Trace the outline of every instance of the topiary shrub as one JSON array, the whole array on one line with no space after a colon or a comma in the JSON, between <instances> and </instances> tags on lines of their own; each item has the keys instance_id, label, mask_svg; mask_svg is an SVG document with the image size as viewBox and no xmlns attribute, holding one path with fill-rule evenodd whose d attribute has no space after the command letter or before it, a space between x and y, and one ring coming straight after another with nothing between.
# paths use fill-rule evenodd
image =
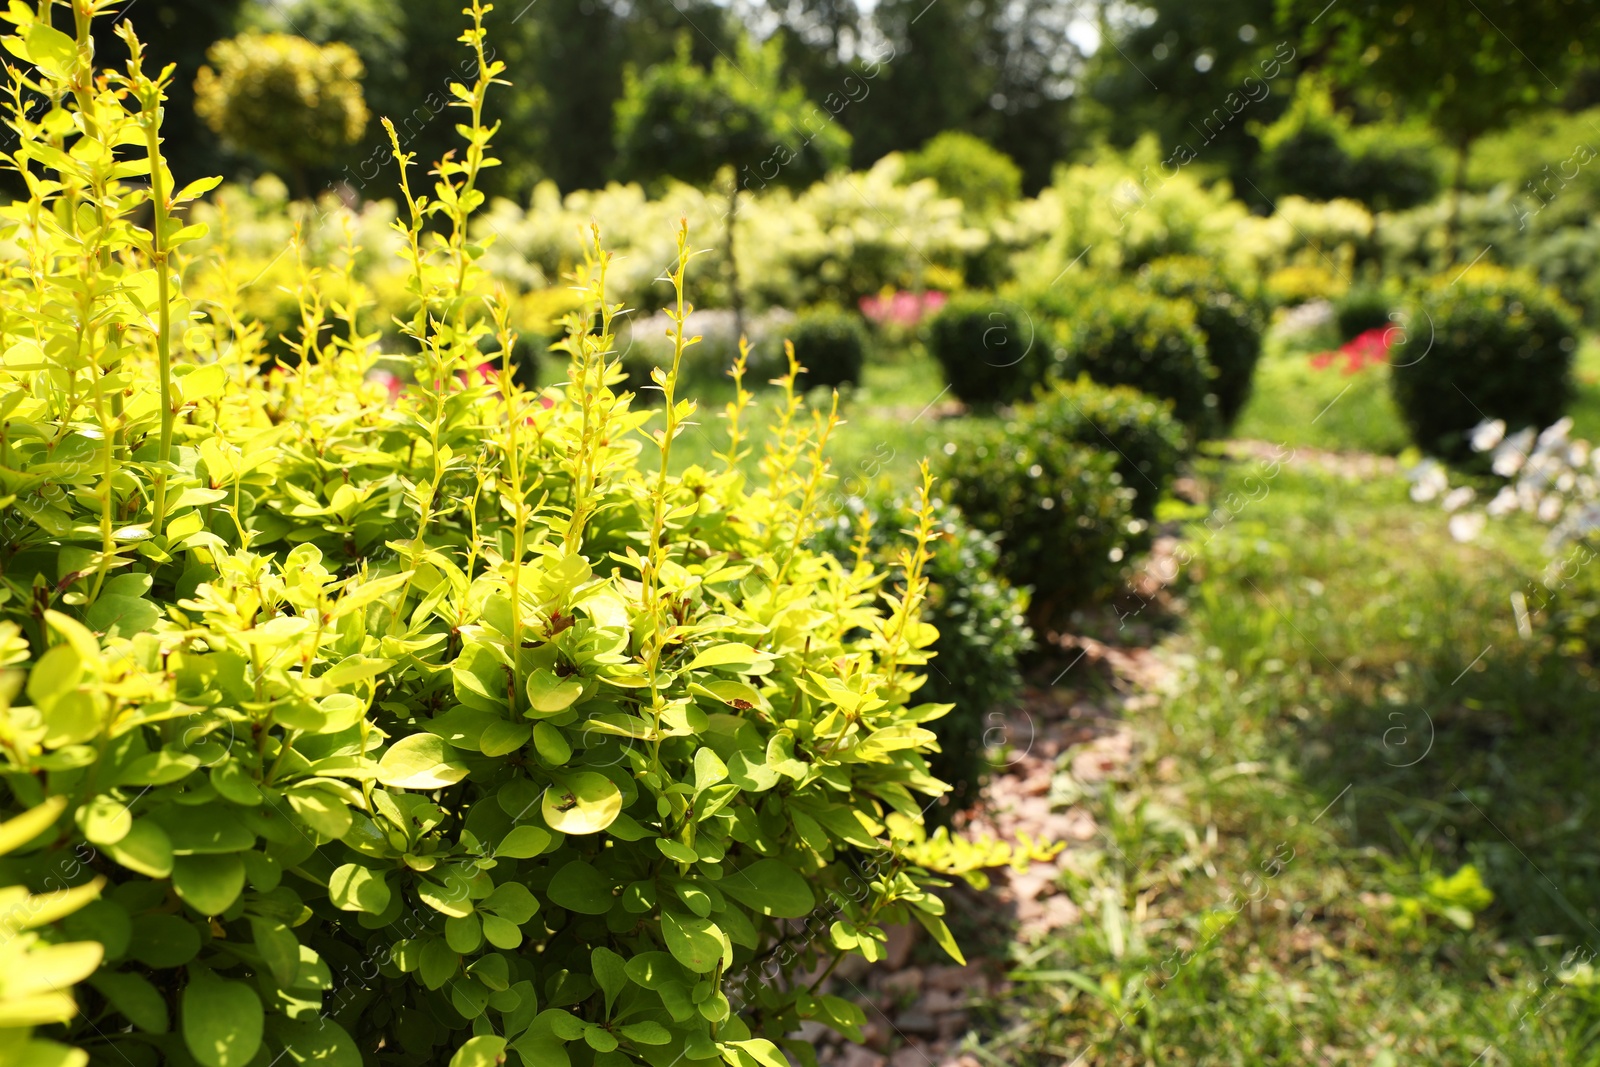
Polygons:
<instances>
[{"instance_id":1,"label":"topiary shrub","mask_svg":"<svg viewBox=\"0 0 1600 1067\"><path fill-rule=\"evenodd\" d=\"M1162 297L1187 300L1195 307L1195 323L1205 340L1207 357L1217 373L1211 387L1217 399L1217 416L1223 431L1232 426L1248 401L1261 348L1264 327L1263 315L1253 299L1210 261L1199 257L1168 257L1146 265L1139 275L1142 285Z\"/></svg>"},{"instance_id":2,"label":"topiary shrub","mask_svg":"<svg viewBox=\"0 0 1600 1067\"><path fill-rule=\"evenodd\" d=\"M932 178L943 194L960 200L967 210L981 216L991 215L1021 197L1022 172L1010 157L979 138L965 132L952 130L937 134L916 151L905 155L902 166L902 181L909 182Z\"/></svg>"},{"instance_id":3,"label":"topiary shrub","mask_svg":"<svg viewBox=\"0 0 1600 1067\"><path fill-rule=\"evenodd\" d=\"M1334 302L1334 319L1340 342L1345 342L1371 330L1387 329L1396 325L1393 314L1396 301L1391 293L1381 288L1372 286L1359 286L1353 288Z\"/></svg>"},{"instance_id":4,"label":"topiary shrub","mask_svg":"<svg viewBox=\"0 0 1600 1067\"><path fill-rule=\"evenodd\" d=\"M330 162L338 150L357 143L366 129L369 113L359 84L365 69L354 49L342 43L319 45L301 37L279 33L249 33L215 43L207 53L211 65L200 68L195 87L195 110L211 129L236 146L286 170L301 197L309 194L305 169Z\"/></svg>"},{"instance_id":5,"label":"topiary shrub","mask_svg":"<svg viewBox=\"0 0 1600 1067\"><path fill-rule=\"evenodd\" d=\"M564 383L535 395L478 368L483 333L512 349L507 306L473 297L488 287L466 225L489 149L483 98L505 67L487 57L479 2L466 34L478 77L456 86L468 149L439 165L425 205L396 135L416 309L405 322L413 385L394 398L363 380L372 357L354 302L334 308L335 330L313 330L294 373L237 356L238 306L190 303L182 247L197 235L172 217L212 182L172 189L160 147L161 90L130 31L130 69L101 94L86 17L72 39L14 6L12 93L31 85L62 108L66 121L17 125L21 154L57 164L0 223L0 239L30 251L0 274L0 412L0 553L0 1006L7 1063L238 1066L257 1063L600 1067L633 1063L775 1067L808 1020L857 1033L861 1011L800 981L852 953L882 958L886 924L918 920L959 960L933 889L1008 849L957 860L949 835L925 835L919 809L944 790L924 762L940 706L914 699L934 631L920 619L937 516L922 505L889 602L882 573L809 550L828 423L787 412L769 429L760 476L744 473L743 389L726 412L735 431L719 461L674 475L672 446L696 407L675 394L685 335L660 379L664 410L637 411L619 381L599 242L575 274L583 305L566 319ZM683 230L671 279L680 308L690 244ZM313 275L305 299L326 307Z\"/></svg>"},{"instance_id":6,"label":"topiary shrub","mask_svg":"<svg viewBox=\"0 0 1600 1067\"><path fill-rule=\"evenodd\" d=\"M1036 328L1034 316L1015 302L986 293L962 293L951 298L927 324L927 348L943 368L945 380L957 398L970 405L992 406L1025 399L1044 378L1050 359L1050 346Z\"/></svg>"},{"instance_id":7,"label":"topiary shrub","mask_svg":"<svg viewBox=\"0 0 1600 1067\"><path fill-rule=\"evenodd\" d=\"M1485 419L1502 419L1511 430L1551 425L1563 415L1572 395L1571 369L1576 349L1576 316L1554 294L1528 279L1495 268L1473 267L1453 283L1443 280L1414 297L1409 314L1407 351L1423 353L1392 365L1391 390L1414 441L1423 451L1457 463L1471 459L1470 430Z\"/></svg>"},{"instance_id":8,"label":"topiary shrub","mask_svg":"<svg viewBox=\"0 0 1600 1067\"><path fill-rule=\"evenodd\" d=\"M869 337L859 317L837 308L824 307L802 313L787 331L798 361L805 369L800 378L801 387L807 389L818 387L834 388L859 382L865 363Z\"/></svg>"},{"instance_id":9,"label":"topiary shrub","mask_svg":"<svg viewBox=\"0 0 1600 1067\"><path fill-rule=\"evenodd\" d=\"M939 741L939 750L928 757L931 772L952 789L929 813L946 818L972 804L990 767L985 740L992 724L991 714L1017 698L1023 684L1017 660L1032 646L1032 633L1027 624L1028 596L998 574L999 547L994 538L973 527L955 507L935 501L936 527L926 571L930 582L924 619L940 633L928 650L933 656L919 698L952 706L951 712L929 724ZM820 529L816 545L852 565L864 560L882 571L908 543L900 529L911 502L880 493L869 502L850 497L840 515Z\"/></svg>"},{"instance_id":10,"label":"topiary shrub","mask_svg":"<svg viewBox=\"0 0 1600 1067\"><path fill-rule=\"evenodd\" d=\"M1034 403L1017 411L1015 425L1027 437L1067 441L1113 454L1122 485L1135 494L1131 510L1138 519L1152 520L1156 505L1170 486L1188 446L1184 428L1172 415L1170 402L1157 400L1129 386L1103 387L1084 377L1070 383L1060 383L1037 393Z\"/></svg>"},{"instance_id":11,"label":"topiary shrub","mask_svg":"<svg viewBox=\"0 0 1600 1067\"><path fill-rule=\"evenodd\" d=\"M1044 625L1070 608L1086 605L1114 590L1121 577L1131 537L1140 527L1132 515L1133 492L1123 486L1115 454L1052 436L1032 433L1029 423L1018 418L1006 425L980 424L959 437L941 467L945 495L973 525L999 538L999 569L1014 585L1033 589L1033 620Z\"/></svg>"},{"instance_id":12,"label":"topiary shrub","mask_svg":"<svg viewBox=\"0 0 1600 1067\"><path fill-rule=\"evenodd\" d=\"M1169 300L1125 284L1102 288L1094 298L1077 304L1063 330L1066 339L1063 366L1067 376L1083 374L1104 385L1129 385L1155 397L1171 400L1175 416L1198 438L1212 435L1219 425L1218 402L1214 393L1216 373L1208 357L1204 337L1196 324L1194 306L1186 301Z\"/></svg>"}]
</instances>

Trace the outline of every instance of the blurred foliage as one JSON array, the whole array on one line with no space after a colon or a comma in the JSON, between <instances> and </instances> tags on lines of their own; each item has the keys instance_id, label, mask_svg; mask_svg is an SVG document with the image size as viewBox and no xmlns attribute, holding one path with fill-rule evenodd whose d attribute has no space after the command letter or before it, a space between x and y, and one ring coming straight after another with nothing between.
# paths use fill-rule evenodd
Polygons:
<instances>
[{"instance_id":1,"label":"blurred foliage","mask_svg":"<svg viewBox=\"0 0 1600 1067\"><path fill-rule=\"evenodd\" d=\"M1296 83L1293 101L1278 121L1257 130L1263 154L1261 164L1263 189L1273 199L1292 194L1316 200L1352 199L1376 210L1407 209L1435 198L1441 186L1442 163L1436 139L1424 128L1383 122L1354 126L1348 113L1336 109L1324 80L1307 75Z\"/></svg>"},{"instance_id":2,"label":"blurred foliage","mask_svg":"<svg viewBox=\"0 0 1600 1067\"><path fill-rule=\"evenodd\" d=\"M319 45L294 35L249 33L216 43L207 53L210 64L201 68L195 84L197 113L227 142L285 168L295 179L301 194L307 195L305 168L331 162L339 150L355 144L365 131L369 115L360 85L365 70L355 51L342 43Z\"/></svg>"},{"instance_id":3,"label":"blurred foliage","mask_svg":"<svg viewBox=\"0 0 1600 1067\"><path fill-rule=\"evenodd\" d=\"M823 306L803 312L788 331L796 357L805 370L799 377L798 384L805 389L817 387L832 388L859 383L866 361L870 340L860 316L835 306Z\"/></svg>"},{"instance_id":4,"label":"blurred foliage","mask_svg":"<svg viewBox=\"0 0 1600 1067\"><path fill-rule=\"evenodd\" d=\"M1217 398L1217 413L1223 429L1231 428L1249 398L1265 326L1255 293L1207 259L1195 256L1163 258L1146 265L1139 275L1139 284L1161 296L1189 301L1195 307L1195 322L1205 339L1207 355L1217 374L1211 386Z\"/></svg>"},{"instance_id":5,"label":"blurred foliage","mask_svg":"<svg viewBox=\"0 0 1600 1067\"><path fill-rule=\"evenodd\" d=\"M1021 194L1021 172L1010 158L975 136L958 131L946 131L931 139L918 150L905 156L902 175L908 182L930 177L937 184L942 194L959 199L969 211L981 217L989 215L1018 199Z\"/></svg>"},{"instance_id":6,"label":"blurred foliage","mask_svg":"<svg viewBox=\"0 0 1600 1067\"><path fill-rule=\"evenodd\" d=\"M1550 426L1564 414L1573 393L1572 365L1577 346L1575 316L1555 295L1532 280L1481 264L1469 269L1457 280L1441 279L1414 299L1410 345L1421 345L1423 322L1429 323L1432 344L1420 354L1408 348L1405 358L1394 362L1391 381L1395 399L1416 444L1425 451L1452 461L1467 461L1473 454L1468 442L1471 429L1485 419L1502 419L1512 431Z\"/></svg>"}]
</instances>

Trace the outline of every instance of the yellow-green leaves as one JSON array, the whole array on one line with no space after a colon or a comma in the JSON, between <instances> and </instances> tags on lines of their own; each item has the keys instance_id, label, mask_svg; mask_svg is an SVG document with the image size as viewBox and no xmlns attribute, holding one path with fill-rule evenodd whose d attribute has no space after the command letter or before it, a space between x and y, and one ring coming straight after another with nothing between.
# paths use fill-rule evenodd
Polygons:
<instances>
[{"instance_id":1,"label":"yellow-green leaves","mask_svg":"<svg viewBox=\"0 0 1600 1067\"><path fill-rule=\"evenodd\" d=\"M69 803L66 796L54 796L21 814L0 823L0 856L12 852L31 842L47 831L67 808Z\"/></svg>"},{"instance_id":2,"label":"yellow-green leaves","mask_svg":"<svg viewBox=\"0 0 1600 1067\"><path fill-rule=\"evenodd\" d=\"M662 913L661 922L662 935L668 950L677 961L695 973L708 973L732 958L732 945L727 936L714 921L694 915L683 915L669 910Z\"/></svg>"},{"instance_id":3,"label":"yellow-green leaves","mask_svg":"<svg viewBox=\"0 0 1600 1067\"><path fill-rule=\"evenodd\" d=\"M615 821L622 808L622 796L618 786L603 774L592 771L582 771L574 774L560 776L546 791L541 803L541 811L545 821L553 830L575 835L594 834L606 829Z\"/></svg>"},{"instance_id":4,"label":"yellow-green leaves","mask_svg":"<svg viewBox=\"0 0 1600 1067\"><path fill-rule=\"evenodd\" d=\"M444 788L462 780L468 773L466 766L456 760L454 750L442 739L431 734L418 733L403 737L385 752L378 764L378 780L385 785L407 789L431 790Z\"/></svg>"},{"instance_id":5,"label":"yellow-green leaves","mask_svg":"<svg viewBox=\"0 0 1600 1067\"><path fill-rule=\"evenodd\" d=\"M349 911L361 911L373 914L380 914L388 907L391 897L391 893L381 874L351 862L334 870L329 885L329 899L339 909Z\"/></svg>"}]
</instances>

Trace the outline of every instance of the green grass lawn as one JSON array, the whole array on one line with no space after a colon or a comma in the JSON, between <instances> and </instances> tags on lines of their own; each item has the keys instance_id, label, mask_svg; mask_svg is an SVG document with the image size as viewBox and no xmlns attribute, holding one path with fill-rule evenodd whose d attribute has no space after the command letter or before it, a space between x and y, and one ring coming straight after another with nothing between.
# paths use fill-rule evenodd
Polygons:
<instances>
[{"instance_id":1,"label":"green grass lawn","mask_svg":"<svg viewBox=\"0 0 1600 1067\"><path fill-rule=\"evenodd\" d=\"M1215 535L1194 526L1195 559L1184 579L1181 627L1162 649L1177 674L1175 694L1133 720L1148 756L1131 782L1093 794L1092 807L1107 836L1073 863L1066 885L1085 917L1067 936L1013 954L1024 996L993 1018L988 1062L1012 1064L1584 1064L1600 1062L1600 985L1585 967L1559 981L1563 954L1600 952L1600 846L1587 819L1600 801L1592 755L1600 738L1600 687L1590 671L1519 635L1508 602L1538 562L1538 530L1511 529L1482 545L1452 543L1440 513L1409 502L1402 478L1349 480L1303 467L1285 469L1268 493ZM1472 864L1495 896L1467 930L1436 914L1407 931L1392 926L1408 898L1448 906L1428 885ZM1240 488L1246 464L1217 472L1218 493Z\"/></svg>"}]
</instances>

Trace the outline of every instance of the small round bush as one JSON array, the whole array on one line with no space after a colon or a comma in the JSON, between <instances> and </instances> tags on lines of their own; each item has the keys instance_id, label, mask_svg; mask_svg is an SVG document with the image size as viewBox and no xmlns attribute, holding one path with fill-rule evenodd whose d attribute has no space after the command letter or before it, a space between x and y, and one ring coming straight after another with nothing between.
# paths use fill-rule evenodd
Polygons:
<instances>
[{"instance_id":1,"label":"small round bush","mask_svg":"<svg viewBox=\"0 0 1600 1067\"><path fill-rule=\"evenodd\" d=\"M960 131L944 131L926 142L921 149L905 156L901 178L909 182L931 177L945 195L959 199L970 212L991 213L1018 199L1021 194L1021 171L1010 157L977 137Z\"/></svg>"},{"instance_id":2,"label":"small round bush","mask_svg":"<svg viewBox=\"0 0 1600 1067\"><path fill-rule=\"evenodd\" d=\"M1474 268L1454 283L1441 282L1417 296L1409 318L1407 348L1423 354L1392 365L1391 382L1393 395L1415 443L1424 451L1458 463L1474 457L1468 439L1471 429L1484 419L1503 419L1510 429L1547 426L1562 417L1572 396L1571 368L1576 348L1576 316L1555 294L1529 279L1494 268Z\"/></svg>"},{"instance_id":3,"label":"small round bush","mask_svg":"<svg viewBox=\"0 0 1600 1067\"><path fill-rule=\"evenodd\" d=\"M1171 404L1127 386L1104 387L1084 378L1039 391L1036 402L1018 412L1018 425L1031 438L1055 438L1112 453L1124 487L1135 493L1132 509L1136 518L1151 520L1156 505L1173 480L1187 444L1184 428L1172 415Z\"/></svg>"},{"instance_id":4,"label":"small round bush","mask_svg":"<svg viewBox=\"0 0 1600 1067\"><path fill-rule=\"evenodd\" d=\"M1334 303L1335 321L1341 343L1371 330L1388 328L1396 324L1391 317L1395 302L1391 294L1377 287L1361 286L1351 289Z\"/></svg>"},{"instance_id":5,"label":"small round bush","mask_svg":"<svg viewBox=\"0 0 1600 1067\"><path fill-rule=\"evenodd\" d=\"M1130 285L1102 289L1096 297L1077 306L1067 329L1064 366L1068 374L1084 374L1104 385L1130 385L1151 395L1173 401L1174 414L1197 438L1211 435L1218 425L1217 399L1214 394L1215 370L1207 355L1205 339L1196 323L1194 306L1186 301L1169 300Z\"/></svg>"},{"instance_id":6,"label":"small round bush","mask_svg":"<svg viewBox=\"0 0 1600 1067\"><path fill-rule=\"evenodd\" d=\"M1168 257L1148 264L1141 273L1141 282L1160 296L1191 301L1195 309L1195 322L1205 339L1206 353L1217 373L1211 388L1217 398L1217 413L1222 429L1232 426L1250 397L1255 369L1260 356L1264 322L1260 310L1241 287L1202 257Z\"/></svg>"},{"instance_id":7,"label":"small round bush","mask_svg":"<svg viewBox=\"0 0 1600 1067\"><path fill-rule=\"evenodd\" d=\"M927 341L929 350L944 370L945 380L957 398L970 405L998 405L1024 399L1043 378L1050 347L1035 325L1035 317L1015 302L986 293L967 293L954 296L929 323Z\"/></svg>"},{"instance_id":8,"label":"small round bush","mask_svg":"<svg viewBox=\"0 0 1600 1067\"><path fill-rule=\"evenodd\" d=\"M801 314L788 332L798 361L805 368L798 385L807 389L818 386L833 388L859 382L866 358L868 335L859 317L836 307L823 307Z\"/></svg>"},{"instance_id":9,"label":"small round bush","mask_svg":"<svg viewBox=\"0 0 1600 1067\"><path fill-rule=\"evenodd\" d=\"M1013 583L1034 588L1034 620L1046 622L1073 607L1084 605L1110 592L1120 580L1134 522L1132 514L1133 493L1122 484L1115 454L1032 431L1031 426L1015 420L1010 426L982 425L962 437L941 467L946 496L975 526L1000 538L999 570Z\"/></svg>"},{"instance_id":10,"label":"small round bush","mask_svg":"<svg viewBox=\"0 0 1600 1067\"><path fill-rule=\"evenodd\" d=\"M1023 685L1017 659L1032 646L1032 633L1027 624L1028 595L998 574L999 546L995 539L972 526L955 507L938 502L938 530L928 571L932 584L922 618L940 632L930 649L936 656L925 668L926 682L916 695L919 701L955 705L948 714L927 724L938 737L940 750L927 756L931 774L953 786L941 807L930 810L929 815L948 815L966 808L975 799L989 765L985 747L991 712L1016 699ZM816 545L847 562L852 562L863 509L876 517L869 531L868 560L892 575L896 553L910 543L902 532L907 502L881 494L869 501L853 498L844 512L819 532Z\"/></svg>"}]
</instances>

